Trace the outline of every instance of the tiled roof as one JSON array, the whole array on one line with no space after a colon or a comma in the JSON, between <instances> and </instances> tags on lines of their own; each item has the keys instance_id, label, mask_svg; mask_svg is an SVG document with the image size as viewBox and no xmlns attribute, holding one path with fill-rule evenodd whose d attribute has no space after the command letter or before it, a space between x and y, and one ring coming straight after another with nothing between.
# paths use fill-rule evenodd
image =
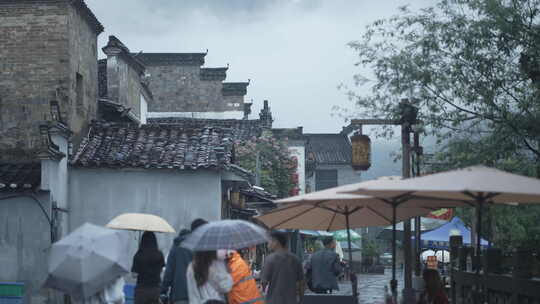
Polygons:
<instances>
[{"instance_id":1,"label":"tiled roof","mask_svg":"<svg viewBox=\"0 0 540 304\"><path fill-rule=\"evenodd\" d=\"M243 96L247 94L247 87L249 84L249 82L224 82L223 85L222 92L223 96Z\"/></svg>"},{"instance_id":2,"label":"tiled roof","mask_svg":"<svg viewBox=\"0 0 540 304\"><path fill-rule=\"evenodd\" d=\"M259 137L262 133L262 128L260 120L251 120L229 119L204 119L188 118L173 117L169 118L149 118L147 123L162 124L173 124L187 129L211 127L220 128L229 130L235 140L247 140L255 137Z\"/></svg>"},{"instance_id":3,"label":"tiled roof","mask_svg":"<svg viewBox=\"0 0 540 304\"><path fill-rule=\"evenodd\" d=\"M222 81L226 79L226 73L228 69L227 67L222 67L218 68L201 68L200 71L200 79L204 81Z\"/></svg>"},{"instance_id":4,"label":"tiled roof","mask_svg":"<svg viewBox=\"0 0 540 304\"><path fill-rule=\"evenodd\" d=\"M272 202L277 199L276 195L272 194L261 188L251 186L251 187L240 189L240 193L251 198L254 198L258 200L254 200L252 199L249 201L255 201L259 200L265 202Z\"/></svg>"},{"instance_id":5,"label":"tiled roof","mask_svg":"<svg viewBox=\"0 0 540 304\"><path fill-rule=\"evenodd\" d=\"M139 118L132 114L129 108L128 108L111 100L100 98L98 100L98 114L99 120L110 122L119 123L139 123Z\"/></svg>"},{"instance_id":6,"label":"tiled roof","mask_svg":"<svg viewBox=\"0 0 540 304\"><path fill-rule=\"evenodd\" d=\"M108 96L107 73L107 59L100 59L102 60L98 60L98 95L101 99Z\"/></svg>"},{"instance_id":7,"label":"tiled roof","mask_svg":"<svg viewBox=\"0 0 540 304\"><path fill-rule=\"evenodd\" d=\"M41 166L39 162L33 162L31 163L0 163L0 192L12 191L10 192L36 189L41 184Z\"/></svg>"},{"instance_id":8,"label":"tiled roof","mask_svg":"<svg viewBox=\"0 0 540 304\"><path fill-rule=\"evenodd\" d=\"M346 135L340 133L336 134L304 134L308 141L306 150L308 157L313 157L318 164L350 164L352 160L352 156L351 145Z\"/></svg>"},{"instance_id":9,"label":"tiled roof","mask_svg":"<svg viewBox=\"0 0 540 304\"><path fill-rule=\"evenodd\" d=\"M305 138L303 132L303 127L298 127L296 128L272 128L272 133L274 137L282 139L286 138L290 140L305 140Z\"/></svg>"},{"instance_id":10,"label":"tiled roof","mask_svg":"<svg viewBox=\"0 0 540 304\"><path fill-rule=\"evenodd\" d=\"M196 65L200 66L204 65L206 53L131 53L132 56L141 61L146 65L177 65Z\"/></svg>"},{"instance_id":11,"label":"tiled roof","mask_svg":"<svg viewBox=\"0 0 540 304\"><path fill-rule=\"evenodd\" d=\"M209 168L213 169L228 168L231 163L233 145L231 136L227 130L216 128L188 129L178 125L152 124L139 126L131 124L99 123L93 123L89 132L88 137L83 140L78 151L71 161L71 165L85 167L136 168L153 168L190 169Z\"/></svg>"}]
</instances>

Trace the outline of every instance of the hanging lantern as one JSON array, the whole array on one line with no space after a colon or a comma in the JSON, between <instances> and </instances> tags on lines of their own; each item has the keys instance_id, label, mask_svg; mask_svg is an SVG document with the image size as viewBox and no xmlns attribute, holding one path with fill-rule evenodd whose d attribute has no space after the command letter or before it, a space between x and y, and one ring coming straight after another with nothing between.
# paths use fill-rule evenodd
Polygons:
<instances>
[{"instance_id":1,"label":"hanging lantern","mask_svg":"<svg viewBox=\"0 0 540 304\"><path fill-rule=\"evenodd\" d=\"M366 135L356 134L351 137L352 153L352 166L354 170L358 170L365 171L369 169L371 165L371 139Z\"/></svg>"}]
</instances>

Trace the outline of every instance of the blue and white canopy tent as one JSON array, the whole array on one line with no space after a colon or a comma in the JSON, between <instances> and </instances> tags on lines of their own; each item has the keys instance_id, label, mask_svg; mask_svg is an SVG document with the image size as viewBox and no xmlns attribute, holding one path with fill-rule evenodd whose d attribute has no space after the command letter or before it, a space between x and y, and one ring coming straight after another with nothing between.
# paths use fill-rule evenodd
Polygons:
<instances>
[{"instance_id":1,"label":"blue and white canopy tent","mask_svg":"<svg viewBox=\"0 0 540 304\"><path fill-rule=\"evenodd\" d=\"M449 250L449 235L461 235L463 238L463 244L467 245L471 245L471 234L470 229L466 227L462 220L458 217L454 217L452 220L436 229L422 233L421 236L421 247L424 249L436 249ZM481 239L481 246L486 247L488 246L488 241Z\"/></svg>"}]
</instances>

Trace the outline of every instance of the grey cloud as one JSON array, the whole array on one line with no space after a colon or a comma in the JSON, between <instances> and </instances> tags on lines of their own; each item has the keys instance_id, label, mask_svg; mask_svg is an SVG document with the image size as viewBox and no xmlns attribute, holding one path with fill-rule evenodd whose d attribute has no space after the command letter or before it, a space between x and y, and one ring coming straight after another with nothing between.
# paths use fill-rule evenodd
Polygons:
<instances>
[{"instance_id":1,"label":"grey cloud","mask_svg":"<svg viewBox=\"0 0 540 304\"><path fill-rule=\"evenodd\" d=\"M364 27L368 22L395 14L397 7L413 0L386 0L380 1L362 0L199 0L85 0L105 26L106 32L100 36L100 46L105 45L108 35L115 34L133 51L160 52L188 52L209 50L206 66L223 66L230 62L228 81L244 81L249 78L253 81L248 89L248 99L254 99L254 113L258 112L264 99L270 100L277 127L289 127L304 126L307 132L338 132L344 124L343 120L332 115L332 106L352 107L344 93L336 88L340 82L349 82L358 69L353 65L357 57L345 44L360 37ZM431 2L428 0L414 0L415 4Z\"/></svg>"}]
</instances>

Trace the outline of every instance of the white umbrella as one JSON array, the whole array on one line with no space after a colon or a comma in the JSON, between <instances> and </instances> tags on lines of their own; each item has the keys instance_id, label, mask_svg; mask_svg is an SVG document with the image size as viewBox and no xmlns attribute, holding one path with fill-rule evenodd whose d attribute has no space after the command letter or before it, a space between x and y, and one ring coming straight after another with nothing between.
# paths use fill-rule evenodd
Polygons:
<instances>
[{"instance_id":1,"label":"white umbrella","mask_svg":"<svg viewBox=\"0 0 540 304\"><path fill-rule=\"evenodd\" d=\"M436 252L437 260L441 262L446 263L450 262L450 252L446 250L439 250Z\"/></svg>"},{"instance_id":2,"label":"white umbrella","mask_svg":"<svg viewBox=\"0 0 540 304\"><path fill-rule=\"evenodd\" d=\"M436 252L430 249L430 250L423 251L421 254L421 257L423 261L426 261L427 260L429 256L436 256Z\"/></svg>"},{"instance_id":3,"label":"white umbrella","mask_svg":"<svg viewBox=\"0 0 540 304\"><path fill-rule=\"evenodd\" d=\"M171 233L175 233L174 229L167 221L160 217L155 215L150 214L138 213L126 213L118 216L111 220L106 226L110 228L124 230L145 231L160 232Z\"/></svg>"},{"instance_id":4,"label":"white umbrella","mask_svg":"<svg viewBox=\"0 0 540 304\"><path fill-rule=\"evenodd\" d=\"M119 277L129 272L129 257L126 250L128 239L125 233L86 223L59 241L52 245L49 259L48 274L45 287L56 289L69 294L76 299L88 298L99 292Z\"/></svg>"}]
</instances>

